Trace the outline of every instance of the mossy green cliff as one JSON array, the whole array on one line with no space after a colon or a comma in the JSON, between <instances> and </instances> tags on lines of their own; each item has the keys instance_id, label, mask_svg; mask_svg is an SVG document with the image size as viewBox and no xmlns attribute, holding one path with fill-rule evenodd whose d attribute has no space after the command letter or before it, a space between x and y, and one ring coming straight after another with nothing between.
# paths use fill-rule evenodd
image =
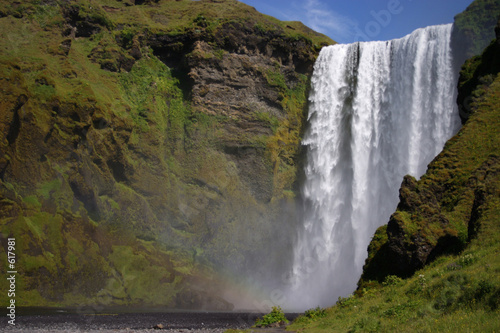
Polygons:
<instances>
[{"instance_id":1,"label":"mossy green cliff","mask_svg":"<svg viewBox=\"0 0 500 333\"><path fill-rule=\"evenodd\" d=\"M495 38L495 33L493 29L500 15L500 1L496 0L475 0L469 5L465 11L455 16L454 25L454 29L452 38L455 45L455 55L460 61L460 65L467 59L473 56L480 55L491 40Z\"/></svg>"},{"instance_id":2,"label":"mossy green cliff","mask_svg":"<svg viewBox=\"0 0 500 333\"><path fill-rule=\"evenodd\" d=\"M3 246L7 237L16 238L18 306L132 305L136 304L199 309L229 309L233 306L222 297L223 280L219 273L256 279L277 274L290 258L297 207L295 198L309 77L320 46L334 42L296 22L280 22L234 0L203 1L63 0L36 0L19 2L0 1L0 225ZM0 299L6 304L6 293Z\"/></svg>"}]
</instances>

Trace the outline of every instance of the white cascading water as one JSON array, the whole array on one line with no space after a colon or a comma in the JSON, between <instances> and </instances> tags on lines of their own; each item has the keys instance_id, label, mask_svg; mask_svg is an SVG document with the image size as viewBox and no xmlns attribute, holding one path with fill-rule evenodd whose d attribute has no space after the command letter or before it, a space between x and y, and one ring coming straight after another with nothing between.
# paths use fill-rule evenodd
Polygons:
<instances>
[{"instance_id":1,"label":"white cascading water","mask_svg":"<svg viewBox=\"0 0 500 333\"><path fill-rule=\"evenodd\" d=\"M420 28L404 38L385 42L366 42L331 46L323 48L315 64L310 97L309 128L303 141L307 148L306 182L303 188L305 203L305 220L296 244L291 288L286 308L302 310L318 306L328 306L334 304L339 296L346 296L354 291L367 255L367 247L377 227L387 223L398 202L398 191L404 175L409 174L419 178L426 170L426 166L442 149L446 141L458 130L460 123L456 106L456 75L453 70L450 43L452 24Z\"/></svg>"}]
</instances>

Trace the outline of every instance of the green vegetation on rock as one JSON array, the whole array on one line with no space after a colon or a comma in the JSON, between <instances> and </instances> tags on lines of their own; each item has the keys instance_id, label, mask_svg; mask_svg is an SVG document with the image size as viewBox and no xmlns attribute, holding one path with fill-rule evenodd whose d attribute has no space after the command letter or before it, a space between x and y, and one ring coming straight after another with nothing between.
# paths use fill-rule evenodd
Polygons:
<instances>
[{"instance_id":1,"label":"green vegetation on rock","mask_svg":"<svg viewBox=\"0 0 500 333\"><path fill-rule=\"evenodd\" d=\"M33 0L20 2L0 1L0 203L0 237L16 237L19 279L18 306L145 305L195 309L229 310L233 306L220 297L224 273L237 278L276 275L290 259L293 224L296 218L294 201L301 134L304 124L308 78L320 47L334 42L296 22L281 22L237 1L158 1L98 0L45 1ZM0 298L2 305L7 301L5 293Z\"/></svg>"},{"instance_id":2,"label":"green vegetation on rock","mask_svg":"<svg viewBox=\"0 0 500 333\"><path fill-rule=\"evenodd\" d=\"M280 307L273 306L271 312L265 315L261 318L258 318L255 323L254 327L267 327L280 326L288 324L289 322L285 315Z\"/></svg>"},{"instance_id":3,"label":"green vegetation on rock","mask_svg":"<svg viewBox=\"0 0 500 333\"><path fill-rule=\"evenodd\" d=\"M465 51L464 57L469 58L475 55L479 55L495 36L494 28L500 15L500 1L496 0L475 0L469 5L465 11L455 16L453 36L457 39L458 46ZM457 53L463 50L456 50Z\"/></svg>"}]
</instances>

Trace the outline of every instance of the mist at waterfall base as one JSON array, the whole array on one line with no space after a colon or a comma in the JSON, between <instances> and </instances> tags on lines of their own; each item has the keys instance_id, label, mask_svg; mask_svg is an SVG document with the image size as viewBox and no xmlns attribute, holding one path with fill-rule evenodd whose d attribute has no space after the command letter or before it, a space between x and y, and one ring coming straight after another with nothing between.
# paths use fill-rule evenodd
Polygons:
<instances>
[{"instance_id":1,"label":"mist at waterfall base","mask_svg":"<svg viewBox=\"0 0 500 333\"><path fill-rule=\"evenodd\" d=\"M285 309L300 311L318 306L332 306L340 296L345 297L354 291L367 255L367 247L377 227L387 223L398 202L398 191L404 175L409 174L418 178L425 173L427 165L442 149L445 142L459 129L460 123L456 103L456 91L457 75L454 70L450 43L452 24L420 28L404 38L385 42L370 42L336 45L323 48L315 64L310 95L309 127L302 142L307 148L306 179L302 191L305 218L299 232L294 251L294 261L286 294Z\"/></svg>"}]
</instances>

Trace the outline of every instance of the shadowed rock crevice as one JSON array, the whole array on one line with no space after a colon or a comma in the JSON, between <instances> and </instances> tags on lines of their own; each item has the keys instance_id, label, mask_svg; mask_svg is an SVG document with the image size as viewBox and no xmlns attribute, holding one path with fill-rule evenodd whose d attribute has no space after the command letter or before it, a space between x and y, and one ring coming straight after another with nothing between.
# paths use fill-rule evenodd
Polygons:
<instances>
[{"instance_id":1,"label":"shadowed rock crevice","mask_svg":"<svg viewBox=\"0 0 500 333\"><path fill-rule=\"evenodd\" d=\"M17 100L16 104L12 112L13 116L12 121L10 125L8 133L6 138L9 144L10 145L14 144L19 134L21 127L21 123L19 113L20 110L28 100L28 97L25 95L20 95Z\"/></svg>"},{"instance_id":2,"label":"shadowed rock crevice","mask_svg":"<svg viewBox=\"0 0 500 333\"><path fill-rule=\"evenodd\" d=\"M101 219L99 212L99 208L94 191L91 186L81 179L83 177L80 175L76 175L69 181L69 185L76 199L82 202L90 218L95 221L100 221Z\"/></svg>"},{"instance_id":3,"label":"shadowed rock crevice","mask_svg":"<svg viewBox=\"0 0 500 333\"><path fill-rule=\"evenodd\" d=\"M126 182L128 179L126 175L125 168L124 164L122 163L118 160L108 160L106 163L111 171L116 182Z\"/></svg>"}]
</instances>

